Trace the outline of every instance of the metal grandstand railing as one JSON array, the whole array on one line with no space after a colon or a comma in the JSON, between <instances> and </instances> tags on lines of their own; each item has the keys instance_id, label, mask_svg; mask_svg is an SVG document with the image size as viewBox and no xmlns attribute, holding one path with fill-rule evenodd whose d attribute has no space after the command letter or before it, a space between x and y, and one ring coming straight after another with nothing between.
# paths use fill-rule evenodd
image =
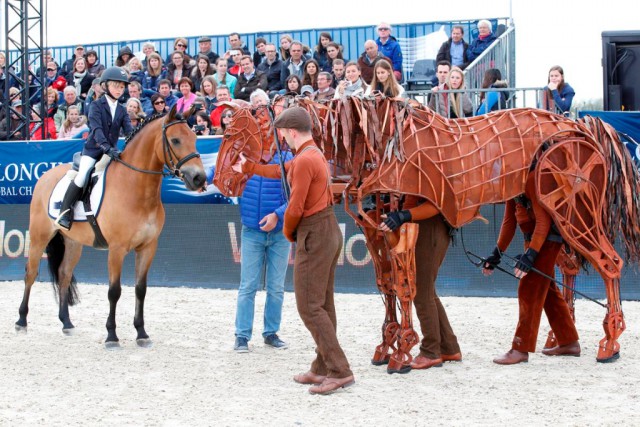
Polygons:
<instances>
[{"instance_id":1,"label":"metal grandstand railing","mask_svg":"<svg viewBox=\"0 0 640 427\"><path fill-rule=\"evenodd\" d=\"M468 88L481 88L485 71L491 68L495 68L500 70L504 78L508 81L509 86L516 87L515 52L515 26L509 26L501 36L490 46L464 70L465 74L465 83Z\"/></svg>"}]
</instances>

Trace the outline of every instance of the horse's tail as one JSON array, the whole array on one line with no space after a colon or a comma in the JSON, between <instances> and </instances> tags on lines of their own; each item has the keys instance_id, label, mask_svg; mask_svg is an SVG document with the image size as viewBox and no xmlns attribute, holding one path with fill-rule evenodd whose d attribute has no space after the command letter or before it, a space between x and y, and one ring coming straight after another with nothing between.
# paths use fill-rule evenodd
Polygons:
<instances>
[{"instance_id":1,"label":"horse's tail","mask_svg":"<svg viewBox=\"0 0 640 427\"><path fill-rule=\"evenodd\" d=\"M605 200L605 207L602 218L608 238L613 242L616 238L620 238L625 248L625 257L627 261L640 262L640 175L625 145L614 128L595 117L585 116L581 121L594 135L601 145L608 166L608 176Z\"/></svg>"},{"instance_id":2,"label":"horse's tail","mask_svg":"<svg viewBox=\"0 0 640 427\"><path fill-rule=\"evenodd\" d=\"M53 289L58 301L59 299L59 268L63 260L65 252L65 248L64 239L61 233L57 232L47 245L46 252L48 259L48 265L51 276ZM67 303L72 306L79 302L79 295L76 278L72 275L67 296Z\"/></svg>"}]
</instances>

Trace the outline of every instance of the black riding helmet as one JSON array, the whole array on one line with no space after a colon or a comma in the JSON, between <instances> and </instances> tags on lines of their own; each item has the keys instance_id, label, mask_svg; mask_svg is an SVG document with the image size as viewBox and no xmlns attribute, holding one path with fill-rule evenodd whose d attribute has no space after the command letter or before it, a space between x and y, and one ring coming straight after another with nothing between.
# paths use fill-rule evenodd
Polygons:
<instances>
[{"instance_id":1,"label":"black riding helmet","mask_svg":"<svg viewBox=\"0 0 640 427\"><path fill-rule=\"evenodd\" d=\"M124 82L125 86L129 85L128 75L126 71L120 67L114 66L109 68L108 68L102 73L100 77L100 81L105 91L112 99L114 98L109 91L107 83L110 81Z\"/></svg>"}]
</instances>

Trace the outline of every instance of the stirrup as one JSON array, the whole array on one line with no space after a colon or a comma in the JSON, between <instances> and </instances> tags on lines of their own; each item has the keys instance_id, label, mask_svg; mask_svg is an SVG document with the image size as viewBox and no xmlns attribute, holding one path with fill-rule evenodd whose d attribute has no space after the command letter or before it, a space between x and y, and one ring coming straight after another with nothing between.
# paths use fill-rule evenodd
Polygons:
<instances>
[{"instance_id":1,"label":"stirrup","mask_svg":"<svg viewBox=\"0 0 640 427\"><path fill-rule=\"evenodd\" d=\"M68 209L61 213L60 214L54 222L55 225L68 231L71 227L73 222L73 219L70 220L68 219L65 220L65 215L69 214L72 215L71 209ZM63 221L66 223L61 223Z\"/></svg>"}]
</instances>

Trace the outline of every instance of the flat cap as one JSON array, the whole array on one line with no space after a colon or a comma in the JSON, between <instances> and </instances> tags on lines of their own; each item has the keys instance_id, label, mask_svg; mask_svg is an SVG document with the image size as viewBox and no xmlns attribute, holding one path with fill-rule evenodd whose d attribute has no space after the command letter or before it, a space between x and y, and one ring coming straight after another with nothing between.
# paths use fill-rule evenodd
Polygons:
<instances>
[{"instance_id":1,"label":"flat cap","mask_svg":"<svg viewBox=\"0 0 640 427\"><path fill-rule=\"evenodd\" d=\"M304 108L298 107L291 107L282 112L276 119L274 123L275 128L294 129L303 132L307 132L311 131L312 127L311 119L308 112Z\"/></svg>"},{"instance_id":2,"label":"flat cap","mask_svg":"<svg viewBox=\"0 0 640 427\"><path fill-rule=\"evenodd\" d=\"M208 36L203 36L198 39L198 43L207 42L211 42L211 38Z\"/></svg>"}]
</instances>

